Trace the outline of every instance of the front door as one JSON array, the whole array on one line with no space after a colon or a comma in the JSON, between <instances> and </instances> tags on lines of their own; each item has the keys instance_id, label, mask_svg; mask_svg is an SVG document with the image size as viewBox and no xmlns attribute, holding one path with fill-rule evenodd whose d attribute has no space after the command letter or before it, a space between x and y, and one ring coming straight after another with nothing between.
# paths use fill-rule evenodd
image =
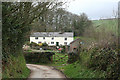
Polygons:
<instances>
[{"instance_id":1,"label":"front door","mask_svg":"<svg viewBox=\"0 0 120 80\"><path fill-rule=\"evenodd\" d=\"M56 42L56 46L59 46L59 42Z\"/></svg>"}]
</instances>

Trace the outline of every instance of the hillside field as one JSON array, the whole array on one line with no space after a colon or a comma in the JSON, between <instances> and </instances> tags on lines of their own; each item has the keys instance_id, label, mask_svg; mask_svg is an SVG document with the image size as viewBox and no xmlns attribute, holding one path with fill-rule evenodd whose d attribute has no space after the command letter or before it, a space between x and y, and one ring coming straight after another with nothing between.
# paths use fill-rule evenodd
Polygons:
<instances>
[{"instance_id":1,"label":"hillside field","mask_svg":"<svg viewBox=\"0 0 120 80\"><path fill-rule=\"evenodd\" d=\"M116 19L104 19L100 20L94 20L92 21L94 26L97 30L102 30L100 29L104 27L106 31L112 31L116 33L117 33L118 27L118 20Z\"/></svg>"}]
</instances>

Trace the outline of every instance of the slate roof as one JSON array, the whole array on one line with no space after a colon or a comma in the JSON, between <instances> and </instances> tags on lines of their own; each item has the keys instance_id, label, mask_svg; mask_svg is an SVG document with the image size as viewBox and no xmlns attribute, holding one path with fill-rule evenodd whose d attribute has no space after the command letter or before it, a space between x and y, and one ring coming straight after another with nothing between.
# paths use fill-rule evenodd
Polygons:
<instances>
[{"instance_id":1,"label":"slate roof","mask_svg":"<svg viewBox=\"0 0 120 80\"><path fill-rule=\"evenodd\" d=\"M73 37L73 32L63 32L65 33L57 32L36 32L30 35L32 36L29 37Z\"/></svg>"},{"instance_id":2,"label":"slate roof","mask_svg":"<svg viewBox=\"0 0 120 80\"><path fill-rule=\"evenodd\" d=\"M73 44L75 42L80 40L80 38L78 38L76 39L69 44Z\"/></svg>"}]
</instances>

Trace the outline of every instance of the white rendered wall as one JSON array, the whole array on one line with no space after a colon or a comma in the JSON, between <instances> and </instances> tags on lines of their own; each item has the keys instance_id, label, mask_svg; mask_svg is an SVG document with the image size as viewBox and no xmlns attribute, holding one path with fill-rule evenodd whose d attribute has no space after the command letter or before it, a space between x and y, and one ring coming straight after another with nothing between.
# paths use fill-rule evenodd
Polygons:
<instances>
[{"instance_id":1,"label":"white rendered wall","mask_svg":"<svg viewBox=\"0 0 120 80\"><path fill-rule=\"evenodd\" d=\"M42 38L44 37L38 37L38 39L35 39L35 37L30 37L30 43L33 42L37 43L38 45L38 42L42 42L42 43L46 42L49 46L55 45L56 47L56 42L59 42L59 45L65 45L64 42L67 42L67 45L69 45L69 43L73 41L73 37L45 37L45 39ZM51 44L51 42L54 42L54 44ZM64 39L67 38L67 40ZM53 40L51 39L54 38Z\"/></svg>"}]
</instances>

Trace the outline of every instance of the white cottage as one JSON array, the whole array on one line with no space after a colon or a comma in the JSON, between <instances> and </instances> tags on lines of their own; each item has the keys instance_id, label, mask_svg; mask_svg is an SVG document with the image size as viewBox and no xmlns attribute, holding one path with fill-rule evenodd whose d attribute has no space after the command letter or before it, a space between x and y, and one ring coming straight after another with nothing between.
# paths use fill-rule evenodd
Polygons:
<instances>
[{"instance_id":1,"label":"white cottage","mask_svg":"<svg viewBox=\"0 0 120 80\"><path fill-rule=\"evenodd\" d=\"M50 46L54 46L65 45L69 45L73 40L73 32L63 32L65 33L57 32L37 32L33 33L30 37L30 43L33 42L38 43L36 44L42 43L46 43Z\"/></svg>"}]
</instances>

